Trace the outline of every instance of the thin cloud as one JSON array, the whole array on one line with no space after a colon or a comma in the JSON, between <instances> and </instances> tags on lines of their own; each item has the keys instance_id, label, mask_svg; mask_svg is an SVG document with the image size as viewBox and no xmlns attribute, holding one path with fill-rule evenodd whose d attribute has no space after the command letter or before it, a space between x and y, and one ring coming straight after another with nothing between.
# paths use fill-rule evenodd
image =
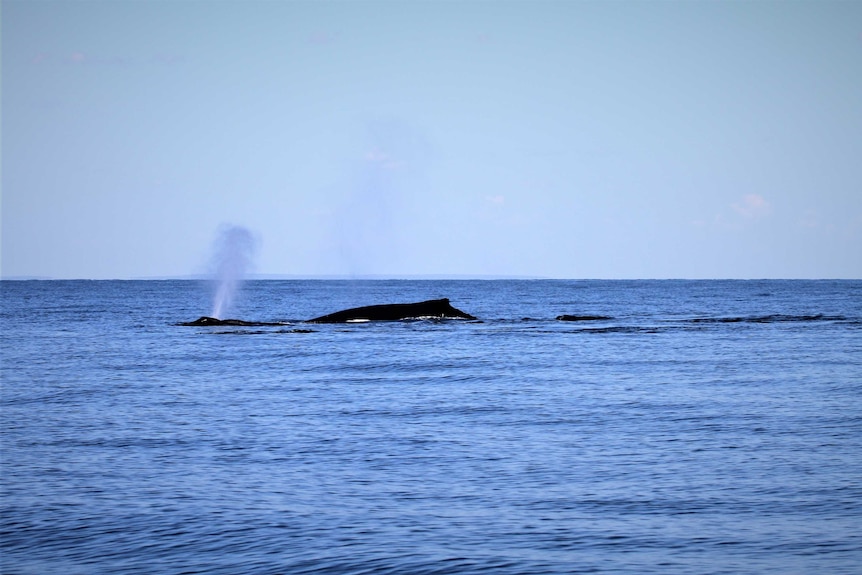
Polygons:
<instances>
[{"instance_id":1,"label":"thin cloud","mask_svg":"<svg viewBox=\"0 0 862 575\"><path fill-rule=\"evenodd\" d=\"M365 154L365 158L366 162L376 165L385 170L396 170L404 167L405 163L395 158L391 155L377 148L374 148Z\"/></svg>"},{"instance_id":2,"label":"thin cloud","mask_svg":"<svg viewBox=\"0 0 862 575\"><path fill-rule=\"evenodd\" d=\"M177 54L165 52L161 53L158 53L151 57L151 61L157 64L162 65L167 65L169 66L181 63L184 61L184 56Z\"/></svg>"},{"instance_id":3,"label":"thin cloud","mask_svg":"<svg viewBox=\"0 0 862 575\"><path fill-rule=\"evenodd\" d=\"M799 220L799 225L804 228L810 228L808 229L819 228L821 225L821 219L819 215L816 211L812 210L807 210L802 216Z\"/></svg>"},{"instance_id":4,"label":"thin cloud","mask_svg":"<svg viewBox=\"0 0 862 575\"><path fill-rule=\"evenodd\" d=\"M55 54L45 51L39 51L29 58L30 64L38 66L55 65L61 65L85 68L102 67L121 67L147 65L171 66L183 63L185 59L185 55L169 52L156 52L148 56L123 55L115 54L97 54L81 51L74 51L62 54Z\"/></svg>"},{"instance_id":5,"label":"thin cloud","mask_svg":"<svg viewBox=\"0 0 862 575\"><path fill-rule=\"evenodd\" d=\"M771 206L769 202L761 196L757 194L749 194L742 197L739 202L733 203L731 206L733 210L743 217L749 219L754 219L766 216L771 212Z\"/></svg>"},{"instance_id":6,"label":"thin cloud","mask_svg":"<svg viewBox=\"0 0 862 575\"><path fill-rule=\"evenodd\" d=\"M308 36L308 43L315 45L328 45L334 43L336 40L336 36L332 33L324 31L319 31L314 33L313 33Z\"/></svg>"}]
</instances>

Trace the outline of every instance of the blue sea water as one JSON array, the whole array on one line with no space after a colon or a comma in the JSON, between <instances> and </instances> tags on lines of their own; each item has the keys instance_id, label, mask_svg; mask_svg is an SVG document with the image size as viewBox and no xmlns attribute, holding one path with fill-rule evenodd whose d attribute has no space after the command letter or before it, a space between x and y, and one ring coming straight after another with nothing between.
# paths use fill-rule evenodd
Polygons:
<instances>
[{"instance_id":1,"label":"blue sea water","mask_svg":"<svg viewBox=\"0 0 862 575\"><path fill-rule=\"evenodd\" d=\"M795 573L862 573L862 281L540 281L250 281L243 285L234 317L284 325L253 327L186 327L175 325L210 313L212 289L195 281L2 281L2 385L0 558L3 574L330 574ZM352 306L443 298L480 320L430 320L338 325L306 325L300 321ZM604 320L557 322L561 314L607 316Z\"/></svg>"}]
</instances>

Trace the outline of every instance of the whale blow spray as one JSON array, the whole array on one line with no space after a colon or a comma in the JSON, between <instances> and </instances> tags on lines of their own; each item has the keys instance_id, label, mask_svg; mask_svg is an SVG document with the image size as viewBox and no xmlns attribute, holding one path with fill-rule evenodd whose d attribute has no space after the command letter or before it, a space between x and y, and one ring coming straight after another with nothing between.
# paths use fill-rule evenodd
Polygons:
<instances>
[{"instance_id":1,"label":"whale blow spray","mask_svg":"<svg viewBox=\"0 0 862 575\"><path fill-rule=\"evenodd\" d=\"M240 226L228 226L221 229L215 247L214 260L216 271L216 288L211 316L218 319L223 319L223 314L229 310L237 293L243 278L251 265L255 246L254 238L249 230Z\"/></svg>"}]
</instances>

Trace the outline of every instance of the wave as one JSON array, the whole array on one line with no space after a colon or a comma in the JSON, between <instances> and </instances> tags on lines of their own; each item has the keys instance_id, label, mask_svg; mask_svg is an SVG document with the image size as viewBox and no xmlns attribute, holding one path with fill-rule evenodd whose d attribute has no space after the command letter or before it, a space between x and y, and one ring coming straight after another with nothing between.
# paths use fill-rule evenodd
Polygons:
<instances>
[{"instance_id":1,"label":"wave","mask_svg":"<svg viewBox=\"0 0 862 575\"><path fill-rule=\"evenodd\" d=\"M610 316L598 315L571 315L566 314L555 317L557 321L569 321L573 322L582 321L596 321L611 320L614 318Z\"/></svg>"}]
</instances>

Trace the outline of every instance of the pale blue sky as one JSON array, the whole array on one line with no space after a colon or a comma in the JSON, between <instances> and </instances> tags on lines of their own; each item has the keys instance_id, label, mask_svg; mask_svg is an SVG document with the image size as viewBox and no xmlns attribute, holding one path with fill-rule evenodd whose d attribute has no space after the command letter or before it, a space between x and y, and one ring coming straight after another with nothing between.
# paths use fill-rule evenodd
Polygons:
<instances>
[{"instance_id":1,"label":"pale blue sky","mask_svg":"<svg viewBox=\"0 0 862 575\"><path fill-rule=\"evenodd\" d=\"M571 278L862 278L862 2L384 2L2 1L2 275L114 279L204 273L217 232L224 223L245 226L258 238L255 271L262 274L505 275Z\"/></svg>"}]
</instances>

